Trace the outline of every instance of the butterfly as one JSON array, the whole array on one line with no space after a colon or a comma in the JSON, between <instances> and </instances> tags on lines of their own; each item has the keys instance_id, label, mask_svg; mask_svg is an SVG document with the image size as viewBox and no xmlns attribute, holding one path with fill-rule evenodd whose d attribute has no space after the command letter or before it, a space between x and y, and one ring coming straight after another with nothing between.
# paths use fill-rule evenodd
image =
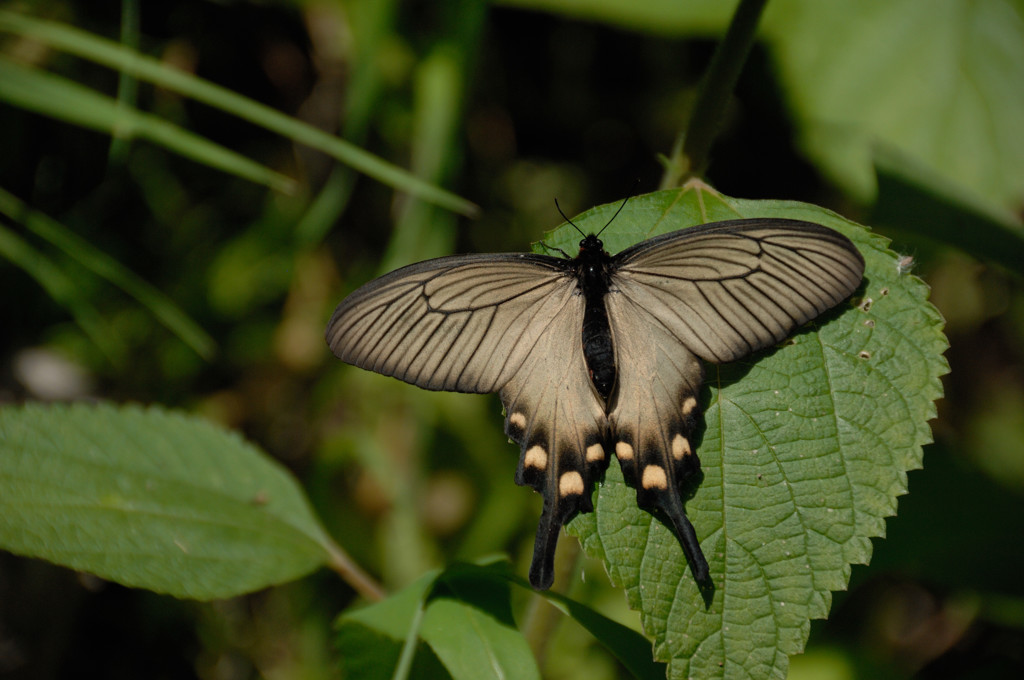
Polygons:
<instances>
[{"instance_id":1,"label":"butterfly","mask_svg":"<svg viewBox=\"0 0 1024 680\"><path fill-rule=\"evenodd\" d=\"M505 410L505 432L521 449L515 480L544 496L529 576L534 588L547 589L554 579L554 552L561 528L578 513L593 511L591 492L615 454L627 483L636 489L638 507L669 519L698 583L709 579L709 566L684 508L680 485L700 470L694 442L701 412L698 401L704 361L717 364L735 360L785 339L793 330L849 297L863 279L864 259L849 239L833 230L802 220L753 218L709 223L657 236L610 256L597 234L583 235L576 257L524 253L466 254L427 260L392 271L356 289L338 305L326 329L327 344L342 361L431 390L499 394Z\"/></svg>"}]
</instances>

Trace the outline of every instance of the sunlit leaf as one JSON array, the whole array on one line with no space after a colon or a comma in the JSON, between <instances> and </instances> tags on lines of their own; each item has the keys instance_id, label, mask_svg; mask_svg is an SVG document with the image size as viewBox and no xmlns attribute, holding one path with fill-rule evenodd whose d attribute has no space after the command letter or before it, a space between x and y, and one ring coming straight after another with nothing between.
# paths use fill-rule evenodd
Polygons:
<instances>
[{"instance_id":1,"label":"sunlit leaf","mask_svg":"<svg viewBox=\"0 0 1024 680\"><path fill-rule=\"evenodd\" d=\"M861 290L849 301L797 333L785 344L724 366L709 366L702 400L706 428L698 451L704 476L686 507L711 567L713 592L699 591L676 537L664 525L636 507L636 491L624 485L617 463L611 466L595 497L596 513L579 516L570 527L588 551L604 560L613 582L625 588L631 606L640 610L645 629L656 638L656 658L669 662L669 677L783 677L789 655L803 650L811 619L827 616L833 591L847 587L851 564L869 561L872 537L884 536L884 518L895 513L897 497L906 492L906 471L921 467L921 446L930 441L929 421L941 391L938 377L946 371L941 317L926 300L927 288L920 280L901 271L882 239L824 209L798 203L736 200L689 188L634 197L601 237L611 252L659 233L709 221L741 217L801 218L833 228L849 236L865 256L867 268ZM597 207L574 220L585 232L602 228L618 204ZM565 227L546 242L569 250L580 235Z\"/></svg>"},{"instance_id":2,"label":"sunlit leaf","mask_svg":"<svg viewBox=\"0 0 1024 680\"><path fill-rule=\"evenodd\" d=\"M877 147L891 147L997 207L1015 207L1024 197L1024 136L1019 133L1024 115L1024 21L1024 7L1014 0L842 0L830 2L786 0L771 4L763 27L778 57L778 63L808 154L838 182L865 200L875 197L874 160Z\"/></svg>"}]
</instances>

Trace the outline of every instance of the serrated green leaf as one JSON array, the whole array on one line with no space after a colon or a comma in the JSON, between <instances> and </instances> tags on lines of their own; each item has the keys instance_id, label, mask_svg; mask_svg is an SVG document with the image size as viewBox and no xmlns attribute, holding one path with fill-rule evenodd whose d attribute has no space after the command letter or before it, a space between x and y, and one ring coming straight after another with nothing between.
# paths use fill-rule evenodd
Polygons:
<instances>
[{"instance_id":1,"label":"serrated green leaf","mask_svg":"<svg viewBox=\"0 0 1024 680\"><path fill-rule=\"evenodd\" d=\"M625 486L617 465L611 466L595 497L596 513L579 516L570 526L588 552L604 560L613 582L624 587L631 606L641 611L644 628L655 637L655 658L669 662L669 678L784 677L790 655L803 650L811 619L827 616L833 590L846 588L852 563L867 563L871 553L870 538L884 535L884 518L895 513L897 497L906 492L906 471L921 467L921 446L931 440L927 421L935 414L933 401L941 395L939 376L947 371L941 316L926 300L927 285L902 271L883 239L819 207L789 202L736 200L692 187L634 197L601 237L610 253L663 232L710 221L743 217L781 217L813 221L846 234L859 248L868 264L863 285L856 297L799 331L785 344L724 366L709 366L702 396L706 428L698 451L704 476L686 507L711 567L714 591L700 593L676 538L664 525L636 507L635 491ZM589 211L573 221L585 232L600 230L619 206L612 203ZM564 226L546 241L550 246L572 249L580 234Z\"/></svg>"},{"instance_id":2,"label":"serrated green leaf","mask_svg":"<svg viewBox=\"0 0 1024 680\"><path fill-rule=\"evenodd\" d=\"M281 466L232 433L197 418L152 407L73 404L0 408L0 547L18 554L41 558L128 585L187 598L208 599L229 597L297 578L327 562L330 544L293 478Z\"/></svg>"}]
</instances>

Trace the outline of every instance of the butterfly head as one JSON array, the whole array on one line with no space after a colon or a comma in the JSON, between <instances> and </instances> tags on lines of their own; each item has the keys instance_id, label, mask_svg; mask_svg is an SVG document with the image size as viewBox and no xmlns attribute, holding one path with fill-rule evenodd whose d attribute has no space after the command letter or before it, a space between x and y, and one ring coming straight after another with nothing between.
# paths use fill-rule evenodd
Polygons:
<instances>
[{"instance_id":1,"label":"butterfly head","mask_svg":"<svg viewBox=\"0 0 1024 680\"><path fill-rule=\"evenodd\" d=\"M593 290L596 294L600 294L607 289L608 284L610 257L604 250L603 243L597 235L591 234L582 239L579 243L579 251L577 257L573 260L577 275L581 280L587 282L583 290Z\"/></svg>"},{"instance_id":2,"label":"butterfly head","mask_svg":"<svg viewBox=\"0 0 1024 680\"><path fill-rule=\"evenodd\" d=\"M555 201L556 207L563 218L569 224L584 237L579 243L579 251L581 256L585 254L604 254L603 243L598 236L607 228L623 209L629 197L627 197L600 231L595 234L586 235L562 210L556 198Z\"/></svg>"},{"instance_id":3,"label":"butterfly head","mask_svg":"<svg viewBox=\"0 0 1024 680\"><path fill-rule=\"evenodd\" d=\"M582 239L579 243L579 249L580 253L587 252L599 253L603 251L603 242L599 239L597 235L591 234Z\"/></svg>"}]
</instances>

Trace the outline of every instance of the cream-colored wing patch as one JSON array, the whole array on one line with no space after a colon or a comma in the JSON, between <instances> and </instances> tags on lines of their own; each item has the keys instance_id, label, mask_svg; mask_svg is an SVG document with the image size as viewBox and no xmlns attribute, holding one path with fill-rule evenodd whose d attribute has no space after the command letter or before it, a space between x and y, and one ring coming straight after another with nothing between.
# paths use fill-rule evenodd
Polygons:
<instances>
[{"instance_id":1,"label":"cream-colored wing patch","mask_svg":"<svg viewBox=\"0 0 1024 680\"><path fill-rule=\"evenodd\" d=\"M708 567L691 524L685 514L679 487L685 479L699 471L699 462L694 452L693 438L700 418L697 396L703 377L703 368L699 359L653 316L626 295L614 290L605 298L609 316L615 320L612 330L618 376L618 382L609 412L609 434L626 481L636 489L638 506L649 511L662 510L672 523L698 581L707 579Z\"/></svg>"},{"instance_id":2,"label":"cream-colored wing patch","mask_svg":"<svg viewBox=\"0 0 1024 680\"><path fill-rule=\"evenodd\" d=\"M569 292L559 313L540 334L520 368L499 393L507 413L505 428L508 435L521 446L522 453L516 477L517 484L529 485L544 496L544 508L538 527L530 580L535 587L548 588L553 578L554 551L562 525L577 513L593 511L591 495L595 482L608 464L605 448L606 420L603 403L591 384L582 351L581 333L584 310L582 296Z\"/></svg>"}]
</instances>

